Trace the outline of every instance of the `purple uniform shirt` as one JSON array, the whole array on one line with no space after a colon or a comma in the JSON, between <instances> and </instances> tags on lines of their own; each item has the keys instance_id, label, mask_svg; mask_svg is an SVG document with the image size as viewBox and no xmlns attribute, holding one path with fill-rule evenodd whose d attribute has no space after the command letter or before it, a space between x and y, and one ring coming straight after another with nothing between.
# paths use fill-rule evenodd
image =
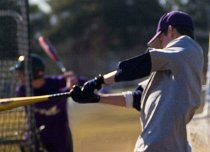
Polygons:
<instances>
[{"instance_id":1,"label":"purple uniform shirt","mask_svg":"<svg viewBox=\"0 0 210 152\"><path fill-rule=\"evenodd\" d=\"M55 152L68 151L65 147L68 146L73 143L68 143L65 141L69 141L72 139L68 139L69 132L67 110L67 98L63 97L65 98L56 99L56 100L51 99L50 101L34 104L35 111L36 127L41 130L40 131L40 137L44 145L48 145L44 147L46 147L49 145ZM52 76L50 77L45 77L45 83L41 88L35 89L34 88L33 92L34 96L41 95L51 94L68 91L65 88L66 82L63 76ZM25 96L25 87L23 86L18 86L17 89L17 95L20 96ZM58 146L53 148L54 144L56 146ZM55 150L58 149L57 151Z\"/></svg>"}]
</instances>

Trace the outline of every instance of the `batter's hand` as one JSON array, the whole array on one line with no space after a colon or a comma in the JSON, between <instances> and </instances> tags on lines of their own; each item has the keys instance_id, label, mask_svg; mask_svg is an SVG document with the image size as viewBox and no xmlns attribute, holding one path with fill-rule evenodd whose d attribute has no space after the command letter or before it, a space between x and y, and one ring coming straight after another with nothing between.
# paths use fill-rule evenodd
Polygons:
<instances>
[{"instance_id":1,"label":"batter's hand","mask_svg":"<svg viewBox=\"0 0 210 152\"><path fill-rule=\"evenodd\" d=\"M100 75L96 77L95 78L90 80L86 82L82 88L82 92L83 91L88 94L93 94L95 90L100 90L102 88L102 84L104 84L104 79L102 75Z\"/></svg>"},{"instance_id":2,"label":"batter's hand","mask_svg":"<svg viewBox=\"0 0 210 152\"><path fill-rule=\"evenodd\" d=\"M66 71L68 72L64 72L63 75L65 77L66 81L66 88L70 90L71 88L72 90L73 86L78 84L78 79L76 75L73 71Z\"/></svg>"},{"instance_id":3,"label":"batter's hand","mask_svg":"<svg viewBox=\"0 0 210 152\"><path fill-rule=\"evenodd\" d=\"M71 91L71 96L74 101L80 103L96 103L100 101L100 96L96 94L88 92L84 92L79 86L74 86L72 90Z\"/></svg>"}]
</instances>

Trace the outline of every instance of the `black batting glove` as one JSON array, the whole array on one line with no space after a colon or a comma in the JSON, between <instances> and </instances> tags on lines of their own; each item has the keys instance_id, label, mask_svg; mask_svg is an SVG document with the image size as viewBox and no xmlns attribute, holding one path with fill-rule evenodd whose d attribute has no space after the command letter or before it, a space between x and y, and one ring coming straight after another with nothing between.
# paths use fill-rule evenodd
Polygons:
<instances>
[{"instance_id":1,"label":"black batting glove","mask_svg":"<svg viewBox=\"0 0 210 152\"><path fill-rule=\"evenodd\" d=\"M72 90L71 91L71 96L74 101L78 103L96 103L100 101L100 96L93 93L90 93L92 94L82 91L82 89L78 86L74 86Z\"/></svg>"},{"instance_id":2,"label":"black batting glove","mask_svg":"<svg viewBox=\"0 0 210 152\"><path fill-rule=\"evenodd\" d=\"M83 91L87 94L93 94L95 90L100 90L102 88L102 84L104 84L104 79L102 75L100 74L99 76L95 77L95 78L88 81L83 85L82 90Z\"/></svg>"},{"instance_id":3,"label":"black batting glove","mask_svg":"<svg viewBox=\"0 0 210 152\"><path fill-rule=\"evenodd\" d=\"M74 85L70 92L71 92L71 96L74 101L78 102L82 102L84 100L83 97L82 92L80 87L76 85Z\"/></svg>"},{"instance_id":4,"label":"black batting glove","mask_svg":"<svg viewBox=\"0 0 210 152\"><path fill-rule=\"evenodd\" d=\"M142 110L141 109L140 107L141 105L141 100L140 102L142 94L143 90L143 89L140 85L133 93L133 107L138 111Z\"/></svg>"}]
</instances>

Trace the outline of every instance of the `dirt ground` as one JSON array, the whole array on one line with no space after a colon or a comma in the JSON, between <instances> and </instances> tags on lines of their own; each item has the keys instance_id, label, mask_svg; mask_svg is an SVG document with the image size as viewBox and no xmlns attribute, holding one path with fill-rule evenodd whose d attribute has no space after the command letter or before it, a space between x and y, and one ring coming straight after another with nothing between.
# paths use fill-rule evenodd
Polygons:
<instances>
[{"instance_id":1,"label":"dirt ground","mask_svg":"<svg viewBox=\"0 0 210 152\"><path fill-rule=\"evenodd\" d=\"M135 109L131 109L120 107L101 104L78 104L72 101L69 101L69 115L71 128L73 133L74 147L74 152L132 152L137 138L141 131L141 126L139 120L139 113ZM188 138L191 143L192 147L192 152L205 152L210 151L210 133L209 129L210 123L210 118L206 118L204 119L192 120L188 125Z\"/></svg>"},{"instance_id":2,"label":"dirt ground","mask_svg":"<svg viewBox=\"0 0 210 152\"><path fill-rule=\"evenodd\" d=\"M90 104L80 105L71 101L69 103L69 111L71 128L73 133L74 147L75 152L132 152L137 138L141 130L139 120L139 114L135 109L130 109L114 106L99 104Z\"/></svg>"}]
</instances>

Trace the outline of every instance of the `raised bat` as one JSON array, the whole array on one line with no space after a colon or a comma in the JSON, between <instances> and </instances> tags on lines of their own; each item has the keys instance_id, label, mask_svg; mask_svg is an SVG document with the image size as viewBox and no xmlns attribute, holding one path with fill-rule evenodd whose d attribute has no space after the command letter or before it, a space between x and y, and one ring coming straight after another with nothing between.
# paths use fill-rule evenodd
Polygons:
<instances>
[{"instance_id":1,"label":"raised bat","mask_svg":"<svg viewBox=\"0 0 210 152\"><path fill-rule=\"evenodd\" d=\"M38 39L39 44L41 47L50 58L51 60L56 62L57 65L63 73L66 72L66 69L63 63L60 59L60 58L57 53L56 49L48 39L42 36L41 35Z\"/></svg>"}]
</instances>

